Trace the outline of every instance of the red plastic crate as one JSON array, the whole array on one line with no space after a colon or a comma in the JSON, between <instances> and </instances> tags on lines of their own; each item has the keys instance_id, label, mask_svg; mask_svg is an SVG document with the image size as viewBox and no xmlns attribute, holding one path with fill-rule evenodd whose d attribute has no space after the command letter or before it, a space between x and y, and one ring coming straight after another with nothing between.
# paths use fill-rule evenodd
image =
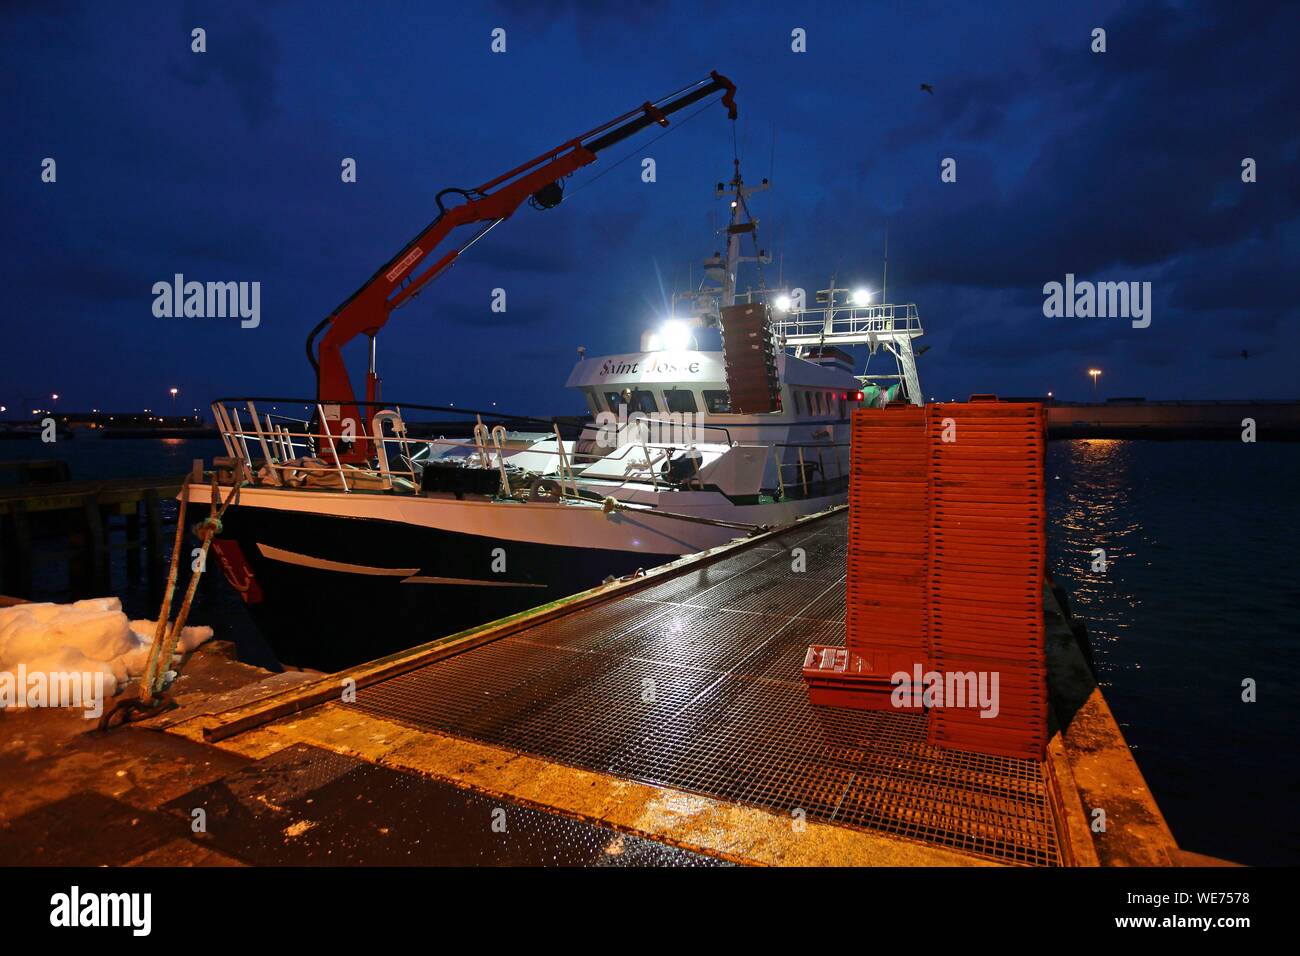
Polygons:
<instances>
[{"instance_id":1,"label":"red plastic crate","mask_svg":"<svg viewBox=\"0 0 1300 956\"><path fill-rule=\"evenodd\" d=\"M929 739L942 746L1041 759L1047 735L1047 698L1041 591L1045 559L1045 484L1042 474L1045 432L1041 407L1033 404L955 403L928 408L928 423L932 435L931 480L932 525L929 533L930 573L928 614L933 666L939 671L998 674L998 716L988 719L972 708L935 707L929 717ZM956 423L955 441L941 440L945 417Z\"/></svg>"},{"instance_id":2,"label":"red plastic crate","mask_svg":"<svg viewBox=\"0 0 1300 956\"><path fill-rule=\"evenodd\" d=\"M858 409L852 419L849 544L846 562L847 648L810 650L804 669L813 703L892 710L890 675L908 661L929 664L924 670L998 672L999 715L983 719L975 709L938 706L931 710L929 736L934 742L961 749L1041 758L1047 731L1046 667L1043 640L1042 582L1045 566L1045 421L1040 404L987 402ZM945 418L956 423L955 441L943 442Z\"/></svg>"},{"instance_id":3,"label":"red plastic crate","mask_svg":"<svg viewBox=\"0 0 1300 956\"><path fill-rule=\"evenodd\" d=\"M892 698L894 687L890 677L898 671L910 672L917 663L925 667L922 657L915 651L899 648L882 648L867 654L861 654L844 647L816 645L809 647L802 672L808 686L810 702L815 706L831 706L875 710L897 710L903 712L917 712L920 708L909 706L898 707Z\"/></svg>"}]
</instances>

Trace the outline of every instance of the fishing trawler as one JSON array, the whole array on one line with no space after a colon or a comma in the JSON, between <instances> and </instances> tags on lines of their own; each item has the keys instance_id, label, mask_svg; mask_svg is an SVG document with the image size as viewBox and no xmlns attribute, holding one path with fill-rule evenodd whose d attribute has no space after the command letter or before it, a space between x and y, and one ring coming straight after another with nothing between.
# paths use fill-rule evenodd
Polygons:
<instances>
[{"instance_id":1,"label":"fishing trawler","mask_svg":"<svg viewBox=\"0 0 1300 956\"><path fill-rule=\"evenodd\" d=\"M457 429L445 420L466 410L356 399L344 391L340 400L220 399L211 406L228 455L215 463L216 485L189 487L190 502L231 499L215 549L228 580L244 599L282 661L334 669L515 612L841 504L848 493L850 412L858 405L921 401L912 341L923 333L914 305L869 304L869 293L828 284L807 308L800 289L736 286L742 268L772 261L759 245L749 197L769 187L744 183L737 160L730 182L717 184L716 197L730 202L724 251L707 260L701 285L673 298L673 315L644 334L636 352L579 359L566 384L583 395L589 417L569 428L547 421L480 412ZM893 358L893 372L855 374L849 346L866 346L870 356ZM321 345L318 371L324 379L329 336Z\"/></svg>"}]
</instances>

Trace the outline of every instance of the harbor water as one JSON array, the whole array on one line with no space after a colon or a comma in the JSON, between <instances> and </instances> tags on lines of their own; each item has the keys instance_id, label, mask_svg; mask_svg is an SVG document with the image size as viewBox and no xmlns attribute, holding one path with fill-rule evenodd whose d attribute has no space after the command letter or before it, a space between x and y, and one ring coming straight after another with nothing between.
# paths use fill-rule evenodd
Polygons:
<instances>
[{"instance_id":1,"label":"harbor water","mask_svg":"<svg viewBox=\"0 0 1300 956\"><path fill-rule=\"evenodd\" d=\"M1300 600L1292 558L1300 497L1300 444L1082 440L1053 442L1048 447L1049 563L1090 631L1099 682L1180 845L1249 864L1300 864L1300 831L1292 812L1300 793L1290 718L1300 677L1300 650L1294 635ZM75 479L181 474L196 457L209 460L222 449L216 440L163 439L119 440L74 439L47 446L35 441L0 442L0 459L64 458ZM270 663L269 655L238 600L222 582L201 596L190 621L213 625L219 637L235 640L250 663ZM36 571L37 598L62 599L67 574L58 566ZM133 584L124 594L132 614L152 614L142 587ZM124 581L121 553L115 556L114 582ZM1254 702L1243 701L1245 682L1254 683Z\"/></svg>"}]
</instances>

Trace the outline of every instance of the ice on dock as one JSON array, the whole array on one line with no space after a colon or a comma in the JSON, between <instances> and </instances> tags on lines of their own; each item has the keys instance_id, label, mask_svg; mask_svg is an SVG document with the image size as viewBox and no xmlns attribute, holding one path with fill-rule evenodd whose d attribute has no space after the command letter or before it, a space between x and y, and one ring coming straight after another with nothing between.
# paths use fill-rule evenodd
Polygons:
<instances>
[{"instance_id":1,"label":"ice on dock","mask_svg":"<svg viewBox=\"0 0 1300 956\"><path fill-rule=\"evenodd\" d=\"M71 604L31 603L0 609L0 672L16 673L22 667L28 676L35 674L104 673L104 694L114 695L122 684L141 675L146 667L156 622L144 619L129 621L117 597L82 600ZM188 626L182 629L177 648L178 654L190 651L213 636L212 628L204 626Z\"/></svg>"}]
</instances>

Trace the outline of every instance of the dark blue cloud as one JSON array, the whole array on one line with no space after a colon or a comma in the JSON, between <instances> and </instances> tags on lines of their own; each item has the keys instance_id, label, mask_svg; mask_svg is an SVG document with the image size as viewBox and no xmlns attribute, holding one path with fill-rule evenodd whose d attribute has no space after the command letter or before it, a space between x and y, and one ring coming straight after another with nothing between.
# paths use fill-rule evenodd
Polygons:
<instances>
[{"instance_id":1,"label":"dark blue cloud","mask_svg":"<svg viewBox=\"0 0 1300 956\"><path fill-rule=\"evenodd\" d=\"M222 4L8 4L0 11L2 204L5 362L0 398L59 390L71 405L144 407L178 381L191 396L311 390L304 335L432 218L438 189L477 184L617 113L718 68L738 81L741 116L734 133L749 179L771 175L777 187L754 201L774 263L765 274L813 290L829 280L877 282L888 228L890 297L918 302L932 348L921 360L925 391L948 398L974 391L1089 393L1086 366L1102 362L1114 394L1293 397L1298 317L1295 247L1300 233L1300 79L1286 65L1300 35L1300 9L1288 4L908 5L746 3L701 9L685 3L496 3L450 9L422 3ZM522 208L393 320L379 342L387 394L417 401L487 403L542 413L579 407L561 388L576 350L627 351L716 248L724 212L710 190L731 171L733 132L715 107L653 143L647 134L572 177L566 203L547 213ZM198 279L261 281L263 326L152 317L151 285L178 272ZM1153 282L1154 324L1138 331L1123 321L1044 319L1042 285L1064 276ZM490 53L490 30L508 29L509 53ZM1108 30L1108 53L1088 52L1094 26ZM58 184L40 183L40 161L58 159ZM207 29L208 53L190 53L190 29ZM495 287L508 289L508 313L487 311ZM958 183L940 183L939 161L957 159ZM1242 157L1258 160L1259 182L1240 182ZM807 30L808 53L790 53L790 30ZM639 160L656 159L658 182L641 183ZM344 157L357 160L358 182L339 181Z\"/></svg>"}]
</instances>

